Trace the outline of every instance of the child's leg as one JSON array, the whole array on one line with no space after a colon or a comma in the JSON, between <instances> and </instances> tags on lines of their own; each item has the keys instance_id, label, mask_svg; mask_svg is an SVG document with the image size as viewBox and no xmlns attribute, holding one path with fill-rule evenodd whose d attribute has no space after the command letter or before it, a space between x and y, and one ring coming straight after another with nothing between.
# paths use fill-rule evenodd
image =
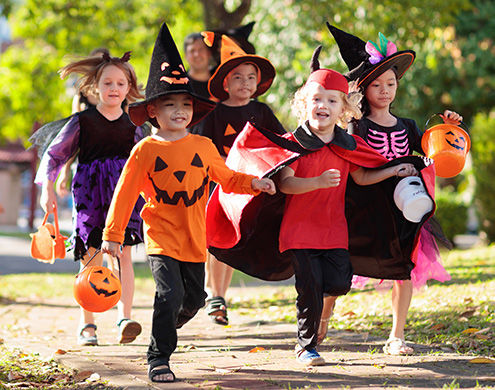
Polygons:
<instances>
[{"instance_id":1,"label":"child's leg","mask_svg":"<svg viewBox=\"0 0 495 390\"><path fill-rule=\"evenodd\" d=\"M134 272L132 260L131 246L124 246L122 249L122 254L120 258L120 279L122 288L121 291L121 297L117 305L118 309L118 319L120 320L125 318L130 319L131 315L135 285L134 276ZM119 277L119 272L118 265L116 259L112 259L112 265L113 263L112 271Z\"/></svg>"},{"instance_id":2,"label":"child's leg","mask_svg":"<svg viewBox=\"0 0 495 390\"><path fill-rule=\"evenodd\" d=\"M317 335L323 304L323 278L318 255L320 251L303 249L292 250L294 255L292 259L295 273L295 286L297 293L296 305L297 311L297 316L298 334L297 339L299 344L303 349L310 350L315 348L317 344Z\"/></svg>"},{"instance_id":3,"label":"child's leg","mask_svg":"<svg viewBox=\"0 0 495 390\"><path fill-rule=\"evenodd\" d=\"M324 297L323 306L318 333L318 344L321 344L325 338L327 333L330 319L332 317L334 308L335 307L335 303L338 297L334 296L326 295Z\"/></svg>"},{"instance_id":4,"label":"child's leg","mask_svg":"<svg viewBox=\"0 0 495 390\"><path fill-rule=\"evenodd\" d=\"M168 366L170 357L177 345L177 334L176 327L178 314L180 309L183 304L185 291L182 279L181 268L181 262L167 256L159 255L149 255L148 259L153 277L155 281L156 288L153 309L151 333L150 342L147 353L147 357L150 368L157 368L163 365Z\"/></svg>"},{"instance_id":5,"label":"child's leg","mask_svg":"<svg viewBox=\"0 0 495 390\"><path fill-rule=\"evenodd\" d=\"M410 280L405 280L403 281L394 281L392 293L393 324L391 330L390 337L396 337L404 340L404 331L408 310L411 302L413 290L412 281Z\"/></svg>"},{"instance_id":6,"label":"child's leg","mask_svg":"<svg viewBox=\"0 0 495 390\"><path fill-rule=\"evenodd\" d=\"M226 292L230 284L233 272L233 268L215 258L212 254L208 254L206 265L206 287L209 297L207 311L210 317L217 323L221 325L228 325L228 320L225 299Z\"/></svg>"},{"instance_id":7,"label":"child's leg","mask_svg":"<svg viewBox=\"0 0 495 390\"><path fill-rule=\"evenodd\" d=\"M84 344L83 340L86 338L91 338L95 337L95 330L93 327L89 327L85 328L85 325L90 324L94 324L94 313L86 310L81 307L80 313L81 312L79 328L81 333L78 335L80 343ZM86 254L80 262L80 271L82 271L96 250L95 248L89 248ZM93 258L89 264L89 266L101 266L103 261L102 253L100 252Z\"/></svg>"},{"instance_id":8,"label":"child's leg","mask_svg":"<svg viewBox=\"0 0 495 390\"><path fill-rule=\"evenodd\" d=\"M176 328L180 328L181 327L196 315L197 312L205 305L206 293L203 288L205 277L205 268L203 263L181 263L181 271L184 288L185 290L182 307L178 315Z\"/></svg>"}]
</instances>

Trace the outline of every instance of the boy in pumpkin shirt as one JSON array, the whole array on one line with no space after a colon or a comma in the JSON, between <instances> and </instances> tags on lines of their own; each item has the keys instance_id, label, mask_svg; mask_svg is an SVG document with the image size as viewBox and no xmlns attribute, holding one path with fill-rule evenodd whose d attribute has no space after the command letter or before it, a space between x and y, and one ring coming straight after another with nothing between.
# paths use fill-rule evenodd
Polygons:
<instances>
[{"instance_id":1,"label":"boy in pumpkin shirt","mask_svg":"<svg viewBox=\"0 0 495 390\"><path fill-rule=\"evenodd\" d=\"M206 296L204 289L204 264L206 257L205 209L208 196L208 184L210 179L221 184L225 192L256 194L262 191L272 194L276 191L274 184L270 179L259 179L254 176L239 173L229 169L209 138L188 133L187 127L199 121L214 108L214 103L193 93L176 46L167 27L164 22L157 39L152 56L145 100L129 106L129 115L134 123L143 123L148 119L157 129L153 135L144 139L134 147L117 184L104 229L102 250L114 256L119 255L125 227L133 205L139 194L147 201L141 212L145 227L146 251L156 285L150 345L147 354L150 380L154 382L170 382L176 379L169 366L169 359L177 344L177 329L189 321L204 304Z\"/></svg>"}]
</instances>

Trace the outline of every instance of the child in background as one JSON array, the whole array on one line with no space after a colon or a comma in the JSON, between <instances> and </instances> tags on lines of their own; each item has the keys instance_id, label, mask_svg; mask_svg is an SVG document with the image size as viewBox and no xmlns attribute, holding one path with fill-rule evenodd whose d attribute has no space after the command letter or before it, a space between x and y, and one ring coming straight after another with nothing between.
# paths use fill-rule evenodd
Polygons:
<instances>
[{"instance_id":1,"label":"child in background","mask_svg":"<svg viewBox=\"0 0 495 390\"><path fill-rule=\"evenodd\" d=\"M346 294L351 288L352 270L348 249L348 234L344 200L348 175L359 185L370 185L394 176L406 176L418 174L412 164L403 164L381 169L367 169L341 157L333 150L335 146L343 148L351 154L356 152L356 139L337 126L337 122L344 122L353 116L359 116L359 108L348 98L348 81L338 72L328 69L317 69L311 73L306 83L295 95L293 106L298 115L300 126L293 134L297 138L304 134L320 146L316 151L301 157L281 170L278 185L281 192L288 194L280 232L280 252L291 251L296 280L298 339L296 350L297 360L306 365L321 365L326 363L316 350L318 331L322 310L324 294L336 296ZM373 151L363 144L366 153L373 155Z\"/></svg>"},{"instance_id":2,"label":"child in background","mask_svg":"<svg viewBox=\"0 0 495 390\"><path fill-rule=\"evenodd\" d=\"M361 136L370 146L389 160L404 156L411 155L414 151L424 155L421 145L421 133L414 120L398 117L391 113L391 105L394 100L398 85L398 81L412 64L416 55L412 50L398 51L395 45L380 34L379 44L370 41L366 42L327 23L328 28L337 41L342 56L349 68L348 78L354 81L359 92L364 95L361 109L363 116L360 120L354 120L350 127L354 134ZM393 355L411 354L415 351L405 343L404 329L414 287L418 288L424 285L428 279L435 279L442 282L451 279L439 261L439 253L432 235L423 227L421 231L419 249L413 261L415 265L412 271L410 280L394 280L392 294L393 324L389 338L384 347L384 352ZM332 314L336 297L326 297L319 332L319 342L322 342L327 332L328 322ZM446 123L458 124L463 118L455 112L445 110L444 115ZM362 288L369 279L361 276L354 276L353 286Z\"/></svg>"},{"instance_id":3,"label":"child in background","mask_svg":"<svg viewBox=\"0 0 495 390\"><path fill-rule=\"evenodd\" d=\"M221 63L218 67L208 83L209 92L212 96L220 101L214 110L199 123L191 129L191 133L203 135L211 139L217 148L221 156L225 159L234 141L249 120L255 126L265 128L279 134L284 134L285 130L268 105L253 99L265 93L271 85L275 76L275 70L272 64L266 58L252 54L246 54L229 36L221 35ZM206 310L211 319L216 323L222 325L228 325L227 307L225 299L226 292L231 281L233 270L230 266L217 260L213 255L209 253L206 265L206 286L209 297ZM211 45L213 41L214 33L205 32L206 42Z\"/></svg>"},{"instance_id":4,"label":"child in background","mask_svg":"<svg viewBox=\"0 0 495 390\"><path fill-rule=\"evenodd\" d=\"M275 193L275 186L271 180L234 172L227 167L211 141L205 137L189 133L187 127L199 121L215 107L214 103L195 94L192 90L177 49L167 26L163 23L154 47L146 90L146 100L129 106L129 113L132 121L139 125L148 120L157 128L153 135L144 139L134 147L120 177L109 211L103 236L104 240L102 247L104 252L117 256L124 236L124 230L132 210L130 206L141 193L146 201L142 214L145 225L146 251L156 286L150 344L147 353L150 380L154 382L171 382L176 379L170 368L169 360L177 345L177 329L189 321L204 304L206 296L204 289L204 263L206 259L206 239L205 212L210 178L219 183L226 192L257 194L261 191Z\"/></svg>"},{"instance_id":5,"label":"child in background","mask_svg":"<svg viewBox=\"0 0 495 390\"><path fill-rule=\"evenodd\" d=\"M105 220L114 189L124 165L135 142L141 138L141 129L134 126L121 106L125 98L132 102L141 96L134 70L129 63L130 51L121 58L112 57L107 53L97 57L91 57L70 63L61 70L62 79L72 73L82 73L79 86L80 92L98 95L97 106L73 115L50 144L43 156L35 179L36 183L42 185L40 204L45 212L52 212L56 199L54 184L61 169L79 150L79 159L72 185L72 191L74 203L72 245L75 260L81 260L81 269L85 266L88 260L101 245ZM126 230L123 250L120 258L122 293L118 306L119 343L131 343L141 331L140 324L130 319L134 290L134 273L132 265L131 246L142 242L142 221L139 215L140 206L134 202L132 216ZM97 345L96 328L94 321L94 314L81 308L81 318L78 334L78 343L82 345ZM92 260L91 265L102 265L101 252Z\"/></svg>"}]
</instances>

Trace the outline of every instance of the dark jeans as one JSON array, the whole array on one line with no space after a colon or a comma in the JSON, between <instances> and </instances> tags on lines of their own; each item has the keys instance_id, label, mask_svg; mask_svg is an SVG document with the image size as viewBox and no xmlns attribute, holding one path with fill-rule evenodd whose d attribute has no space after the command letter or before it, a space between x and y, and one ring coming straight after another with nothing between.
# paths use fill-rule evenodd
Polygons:
<instances>
[{"instance_id":1,"label":"dark jeans","mask_svg":"<svg viewBox=\"0 0 495 390\"><path fill-rule=\"evenodd\" d=\"M297 339L300 346L308 350L317 347L317 336L323 305L323 294L335 296L344 295L350 290L353 274L348 251L344 249L294 249L292 259L295 272L295 287L298 295L296 300L298 332Z\"/></svg>"},{"instance_id":2,"label":"dark jeans","mask_svg":"<svg viewBox=\"0 0 495 390\"><path fill-rule=\"evenodd\" d=\"M170 357L177 345L177 329L193 318L200 308L204 307L206 295L204 288L204 282L205 276L204 263L193 263L179 261L167 256L159 255L149 255L148 259L153 277L155 281L156 289L153 310L151 337L147 354L148 364L153 367L168 363Z\"/></svg>"}]
</instances>

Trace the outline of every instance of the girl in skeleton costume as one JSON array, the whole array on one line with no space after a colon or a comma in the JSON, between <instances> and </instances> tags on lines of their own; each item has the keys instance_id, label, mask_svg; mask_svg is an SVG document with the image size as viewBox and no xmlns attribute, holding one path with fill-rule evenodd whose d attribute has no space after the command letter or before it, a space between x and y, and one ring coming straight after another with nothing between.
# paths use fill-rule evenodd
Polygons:
<instances>
[{"instance_id":1,"label":"girl in skeleton costume","mask_svg":"<svg viewBox=\"0 0 495 390\"><path fill-rule=\"evenodd\" d=\"M412 50L398 51L395 44L387 40L380 32L378 45L371 41L366 42L327 23L328 28L335 38L343 58L350 70L345 76L354 82L355 86L363 95L361 109L363 117L350 123L350 131L360 136L373 148L389 160L418 153L424 155L421 145L421 133L414 120L395 116L389 109L394 100L399 80L415 60L415 54ZM431 278L443 282L449 280L450 276L441 264L438 249L434 237L428 230L428 221L421 231L419 243L416 253L412 260L414 264L410 280L394 280L392 294L393 324L389 338L384 347L384 353L395 355L411 354L415 351L404 342L404 328L413 290L422 286ZM329 318L331 317L336 297L326 297L320 325L319 342L323 341L327 331ZM446 110L443 116L447 123L459 123L463 118L456 113ZM353 279L353 287L363 288L370 278L355 275Z\"/></svg>"},{"instance_id":2,"label":"girl in skeleton costume","mask_svg":"<svg viewBox=\"0 0 495 390\"><path fill-rule=\"evenodd\" d=\"M130 51L121 58L112 57L107 53L97 57L90 57L70 63L60 70L62 79L72 73L80 73L79 90L86 93L92 93L99 97L97 105L71 116L44 152L35 180L42 188L40 203L45 212L52 212L56 199L54 185L61 168L78 152L78 165L72 184L72 191L74 203L73 216L73 233L70 241L75 260L81 260L81 268L85 265L89 259L101 245L103 228L116 183L133 146L144 136L141 128L134 125L121 105L124 100L133 101L142 96L138 86L134 70L128 62L130 55ZM130 319L134 289L134 275L131 256L131 246L142 242L142 222L139 212L143 203L142 199L136 203L126 231L123 253L120 259L122 290L122 296L118 306L119 343L128 343L134 340L141 331L140 324ZM82 345L97 345L93 313L81 309L81 319L77 342ZM103 257L99 254L91 261L91 265L101 265Z\"/></svg>"}]
</instances>

